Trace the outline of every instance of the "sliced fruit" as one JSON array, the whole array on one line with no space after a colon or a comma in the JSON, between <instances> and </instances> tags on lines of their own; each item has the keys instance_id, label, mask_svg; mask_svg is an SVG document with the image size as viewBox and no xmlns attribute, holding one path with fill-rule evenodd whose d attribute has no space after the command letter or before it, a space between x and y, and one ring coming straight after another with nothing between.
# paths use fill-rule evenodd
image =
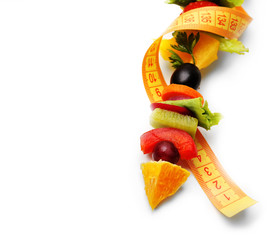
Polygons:
<instances>
[{"instance_id":1,"label":"sliced fruit","mask_svg":"<svg viewBox=\"0 0 277 240\"><path fill-rule=\"evenodd\" d=\"M158 108L156 108L152 113L150 117L150 124L155 128L162 128L167 127L180 129L185 131L189 134L193 137L194 139L198 124L198 120L195 118L187 115L183 115L178 113Z\"/></svg>"},{"instance_id":2,"label":"sliced fruit","mask_svg":"<svg viewBox=\"0 0 277 240\"><path fill-rule=\"evenodd\" d=\"M161 142L162 141L167 141L172 142L177 149L180 155L180 159L185 160L189 160L195 157L197 157L197 149L195 144L191 136L186 132L185 131L173 128L156 128L158 129L153 129L145 133L140 137L140 141L141 149L144 154L152 153L157 143Z\"/></svg>"},{"instance_id":3,"label":"sliced fruit","mask_svg":"<svg viewBox=\"0 0 277 240\"><path fill-rule=\"evenodd\" d=\"M208 1L201 1L197 2L192 2L190 3L184 8L183 13L193 9L206 7L213 6L218 6L218 5L212 2Z\"/></svg>"},{"instance_id":4,"label":"sliced fruit","mask_svg":"<svg viewBox=\"0 0 277 240\"><path fill-rule=\"evenodd\" d=\"M162 201L170 196L174 195L187 179L191 173L181 167L165 161L151 161L149 162L141 164L141 168L145 184L145 191L148 198L149 203L152 209L155 209Z\"/></svg>"},{"instance_id":5,"label":"sliced fruit","mask_svg":"<svg viewBox=\"0 0 277 240\"><path fill-rule=\"evenodd\" d=\"M202 102L204 105L204 99L202 95L199 92L192 88L184 85L176 84L171 84L167 86L163 89L162 96L163 101L171 100L188 99L201 97L203 101Z\"/></svg>"},{"instance_id":6,"label":"sliced fruit","mask_svg":"<svg viewBox=\"0 0 277 240\"><path fill-rule=\"evenodd\" d=\"M184 115L188 115L193 117L194 116L192 112L189 110L187 108L173 105L169 104L161 103L156 102L158 103L152 103L150 106L151 110L153 110L157 108L159 108L170 111L176 112Z\"/></svg>"},{"instance_id":7,"label":"sliced fruit","mask_svg":"<svg viewBox=\"0 0 277 240\"><path fill-rule=\"evenodd\" d=\"M177 106L188 108L195 116L198 120L198 125L208 130L213 126L218 124L221 119L222 119L222 115L219 113L212 113L208 106L208 102L206 100L203 106L202 102L202 98L198 98L179 100L169 100L161 103L176 105Z\"/></svg>"},{"instance_id":8,"label":"sliced fruit","mask_svg":"<svg viewBox=\"0 0 277 240\"><path fill-rule=\"evenodd\" d=\"M211 36L202 32L200 32L200 38L193 50L193 54L195 58L196 65L200 70L207 67L216 60L218 59L217 52L218 54L219 45L219 41ZM190 54L176 50L175 51L171 46L171 45L175 45L177 44L174 37L170 38L172 39L163 39L160 46L160 53L162 57L165 61L169 61L169 57L171 57L171 52L167 50L169 49L173 50L177 53L185 63L193 63L193 60ZM188 36L191 32L187 31Z\"/></svg>"}]
</instances>

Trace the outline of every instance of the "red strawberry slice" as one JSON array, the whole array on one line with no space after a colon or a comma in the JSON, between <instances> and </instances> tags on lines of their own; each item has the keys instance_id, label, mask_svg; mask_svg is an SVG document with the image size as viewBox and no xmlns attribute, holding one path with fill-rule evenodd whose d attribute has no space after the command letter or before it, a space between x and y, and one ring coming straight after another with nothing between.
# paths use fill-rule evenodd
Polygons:
<instances>
[{"instance_id":1,"label":"red strawberry slice","mask_svg":"<svg viewBox=\"0 0 277 240\"><path fill-rule=\"evenodd\" d=\"M208 1L196 1L198 2L193 2L187 5L184 9L182 13L184 13L190 10L198 8L213 6L218 6L218 5L212 2Z\"/></svg>"}]
</instances>

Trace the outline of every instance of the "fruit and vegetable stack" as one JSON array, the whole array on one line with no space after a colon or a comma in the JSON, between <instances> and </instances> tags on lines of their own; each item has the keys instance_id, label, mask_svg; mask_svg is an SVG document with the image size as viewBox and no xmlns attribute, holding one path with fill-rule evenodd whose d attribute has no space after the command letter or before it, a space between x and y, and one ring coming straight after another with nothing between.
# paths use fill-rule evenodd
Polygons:
<instances>
[{"instance_id":1,"label":"fruit and vegetable stack","mask_svg":"<svg viewBox=\"0 0 277 240\"><path fill-rule=\"evenodd\" d=\"M150 125L154 128L141 135L140 140L141 149L144 154L150 154L151 160L141 164L141 168L144 180L146 193L150 205L153 210L164 200L178 191L190 175L190 171L182 167L181 162L188 162L200 156L197 147L197 136L201 134L198 128L209 130L220 122L221 114L212 112L203 96L198 92L201 82L201 71L218 59L217 51L224 51L232 53L243 54L249 50L238 39L249 23L251 19L242 7L243 0L217 0L207 1L185 0L168 0L167 4L175 4L180 6L182 10L176 21L170 26L166 32L171 33L171 38L163 39L163 36L148 49L143 64L143 77L146 90L151 103L152 112L150 118ZM166 83L161 73L157 56L161 56L164 60L169 62L173 69L171 77ZM232 199L226 193L227 200ZM216 187L220 189L218 181ZM246 20L242 17L246 16Z\"/></svg>"}]
</instances>

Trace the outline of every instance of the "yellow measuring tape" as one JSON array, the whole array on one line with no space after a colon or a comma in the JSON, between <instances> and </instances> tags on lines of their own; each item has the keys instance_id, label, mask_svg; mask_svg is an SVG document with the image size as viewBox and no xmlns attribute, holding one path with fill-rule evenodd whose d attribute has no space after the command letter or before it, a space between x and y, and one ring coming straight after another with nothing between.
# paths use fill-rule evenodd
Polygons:
<instances>
[{"instance_id":1,"label":"yellow measuring tape","mask_svg":"<svg viewBox=\"0 0 277 240\"><path fill-rule=\"evenodd\" d=\"M155 102L162 101L161 96L164 88L167 84L164 79L159 63L159 50L161 41L164 35L173 31L190 30L195 30L209 32L232 39L237 38L243 33L252 19L248 16L246 12L224 7L206 7L189 11L180 15L159 38L154 41L147 51L143 60L142 69L143 80L146 92L151 103ZM198 153L197 157L187 162L192 172L203 190L209 199L217 209L227 217L231 217L257 202L245 194L231 179L224 170L205 139L199 130L197 130L195 141L197 147Z\"/></svg>"}]
</instances>

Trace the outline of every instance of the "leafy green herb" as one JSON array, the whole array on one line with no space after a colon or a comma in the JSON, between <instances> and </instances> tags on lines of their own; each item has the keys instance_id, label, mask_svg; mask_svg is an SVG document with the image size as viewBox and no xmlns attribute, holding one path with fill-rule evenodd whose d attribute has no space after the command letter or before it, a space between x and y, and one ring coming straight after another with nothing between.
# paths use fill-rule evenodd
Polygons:
<instances>
[{"instance_id":1,"label":"leafy green herb","mask_svg":"<svg viewBox=\"0 0 277 240\"><path fill-rule=\"evenodd\" d=\"M172 55L170 56L172 57L169 57L171 64L172 62L172 67L176 69L177 68L181 66L181 65L185 63L183 61L178 54L173 51L169 49L168 51L170 51Z\"/></svg>"},{"instance_id":2,"label":"leafy green herb","mask_svg":"<svg viewBox=\"0 0 277 240\"><path fill-rule=\"evenodd\" d=\"M196 0L166 0L167 1L164 3L170 4L175 4L180 6L183 7L187 6L188 4L192 2L196 2Z\"/></svg>"},{"instance_id":3,"label":"leafy green herb","mask_svg":"<svg viewBox=\"0 0 277 240\"><path fill-rule=\"evenodd\" d=\"M171 45L172 48L179 51L187 53L191 55L193 60L193 64L195 65L195 59L193 53L193 49L199 40L200 38L200 36L199 31L195 36L192 32L188 37L186 32L182 32L176 31L171 35L173 35L178 45ZM178 54L171 50L169 50L172 54L170 58L172 65L172 67L176 68L180 66L183 62L181 58L180 58Z\"/></svg>"}]
</instances>

